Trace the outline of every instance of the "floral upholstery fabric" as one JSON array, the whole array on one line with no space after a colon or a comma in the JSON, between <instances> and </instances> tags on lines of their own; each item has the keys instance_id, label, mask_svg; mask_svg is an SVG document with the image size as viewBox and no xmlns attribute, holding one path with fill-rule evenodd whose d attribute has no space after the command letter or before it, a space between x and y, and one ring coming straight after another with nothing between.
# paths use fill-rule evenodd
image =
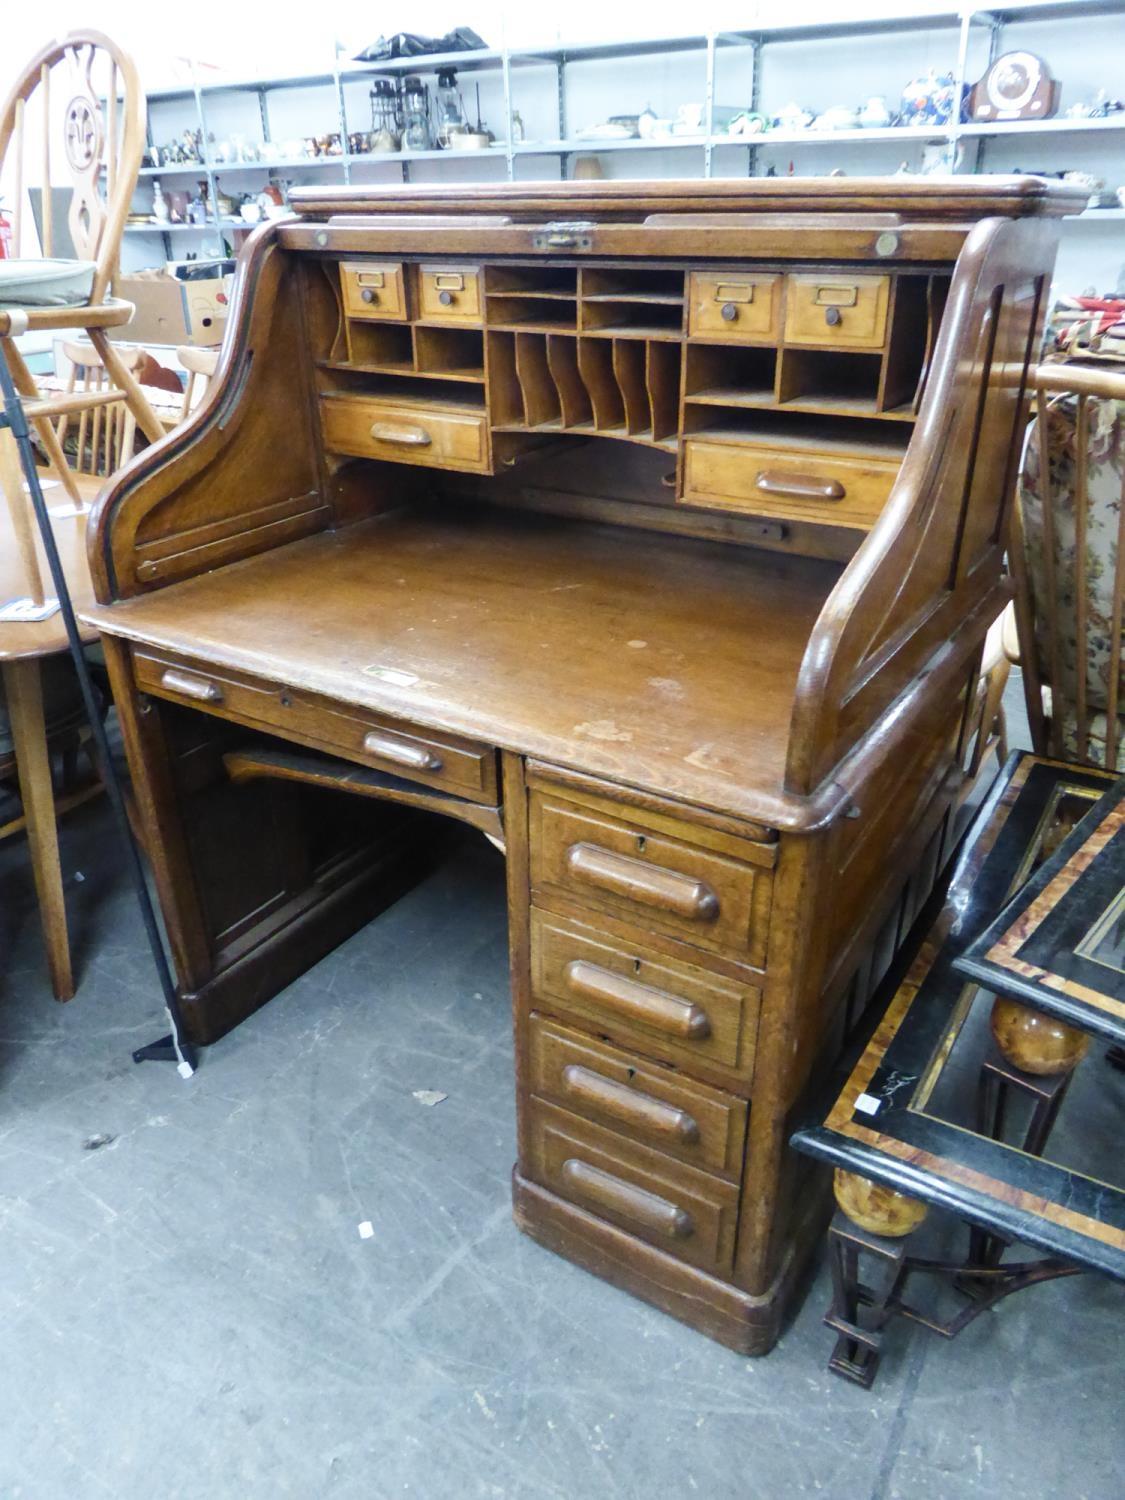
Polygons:
<instances>
[{"instance_id":1,"label":"floral upholstery fabric","mask_svg":"<svg viewBox=\"0 0 1125 1500\"><path fill-rule=\"evenodd\" d=\"M1125 493L1125 403L1092 399L1088 402L1089 436L1087 465L1086 576L1079 578L1077 543L1077 399L1066 397L1054 400L1030 425L1021 478L1021 507L1026 541L1026 560L1035 618L1036 654L1044 684L1051 680L1044 514L1038 423L1046 421L1050 495L1052 502L1060 680L1055 686L1050 707L1066 757L1078 759L1076 692L1080 671L1085 672L1089 740L1085 760L1104 766L1113 622L1113 600L1121 509ZM1125 689L1119 669L1116 769L1125 769ZM1079 588L1085 590L1087 618L1085 663L1078 663L1077 601Z\"/></svg>"}]
</instances>

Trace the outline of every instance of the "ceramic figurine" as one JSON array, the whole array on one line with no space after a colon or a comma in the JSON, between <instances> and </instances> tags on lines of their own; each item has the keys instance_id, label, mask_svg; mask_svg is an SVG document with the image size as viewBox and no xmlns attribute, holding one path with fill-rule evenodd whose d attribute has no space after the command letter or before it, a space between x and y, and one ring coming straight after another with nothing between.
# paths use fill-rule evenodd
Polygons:
<instances>
[{"instance_id":1,"label":"ceramic figurine","mask_svg":"<svg viewBox=\"0 0 1125 1500\"><path fill-rule=\"evenodd\" d=\"M773 124L775 128L786 130L801 130L806 129L812 124L814 117L812 112L800 106L794 102L789 102L774 118Z\"/></svg>"},{"instance_id":2,"label":"ceramic figurine","mask_svg":"<svg viewBox=\"0 0 1125 1500\"><path fill-rule=\"evenodd\" d=\"M884 96L871 96L859 112L858 118L861 127L873 129L890 127L894 121Z\"/></svg>"},{"instance_id":3,"label":"ceramic figurine","mask_svg":"<svg viewBox=\"0 0 1125 1500\"><path fill-rule=\"evenodd\" d=\"M219 178L216 175L215 184L215 201L218 218L226 219L235 217L237 207L234 199L221 189Z\"/></svg>"},{"instance_id":4,"label":"ceramic figurine","mask_svg":"<svg viewBox=\"0 0 1125 1500\"><path fill-rule=\"evenodd\" d=\"M833 106L823 112L815 119L815 128L823 130L844 130L856 128L859 124L859 117L856 111L846 106Z\"/></svg>"},{"instance_id":5,"label":"ceramic figurine","mask_svg":"<svg viewBox=\"0 0 1125 1500\"><path fill-rule=\"evenodd\" d=\"M764 133L768 128L768 121L765 115L755 111L741 111L731 122L728 128L728 133L735 137L750 137Z\"/></svg>"}]
</instances>

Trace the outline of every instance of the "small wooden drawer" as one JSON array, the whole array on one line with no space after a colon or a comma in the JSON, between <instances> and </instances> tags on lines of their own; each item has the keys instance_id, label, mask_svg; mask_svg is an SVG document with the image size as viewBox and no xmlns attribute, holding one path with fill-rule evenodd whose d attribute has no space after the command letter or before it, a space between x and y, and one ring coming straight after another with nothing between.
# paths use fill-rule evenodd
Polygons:
<instances>
[{"instance_id":1,"label":"small wooden drawer","mask_svg":"<svg viewBox=\"0 0 1125 1500\"><path fill-rule=\"evenodd\" d=\"M689 277L689 336L713 341L736 342L776 343L780 335L781 276L732 271L728 273L692 272Z\"/></svg>"},{"instance_id":2,"label":"small wooden drawer","mask_svg":"<svg viewBox=\"0 0 1125 1500\"><path fill-rule=\"evenodd\" d=\"M543 1102L533 1100L530 1117L530 1173L534 1180L571 1202L682 1260L719 1274L729 1273L733 1260L740 1192L738 1186L698 1171Z\"/></svg>"},{"instance_id":3,"label":"small wooden drawer","mask_svg":"<svg viewBox=\"0 0 1125 1500\"><path fill-rule=\"evenodd\" d=\"M554 889L629 920L682 939L698 947L764 966L774 845L757 846L744 839L718 840L719 847L704 847L704 830L665 819L654 829L641 810L596 799L571 800L544 789L532 793L530 827L532 884L536 890ZM766 868L744 861L759 859Z\"/></svg>"},{"instance_id":4,"label":"small wooden drawer","mask_svg":"<svg viewBox=\"0 0 1125 1500\"><path fill-rule=\"evenodd\" d=\"M496 752L491 747L445 735L410 722L378 714L244 674L221 670L168 654L137 650L134 654L134 674L138 687L144 692L275 733L301 744L490 806L499 804Z\"/></svg>"},{"instance_id":5,"label":"small wooden drawer","mask_svg":"<svg viewBox=\"0 0 1125 1500\"><path fill-rule=\"evenodd\" d=\"M592 927L533 908L531 915L531 973L533 994L541 1009L565 1015L595 1033L632 1047L651 1058L691 1068L707 1062L729 1079L748 1082L753 1062L761 996L758 987L659 954L644 945L605 935Z\"/></svg>"},{"instance_id":6,"label":"small wooden drawer","mask_svg":"<svg viewBox=\"0 0 1125 1500\"><path fill-rule=\"evenodd\" d=\"M346 261L341 263L340 270L345 313L348 317L360 319L405 321L407 317L407 305L403 265L399 262L358 262Z\"/></svg>"},{"instance_id":7,"label":"small wooden drawer","mask_svg":"<svg viewBox=\"0 0 1125 1500\"><path fill-rule=\"evenodd\" d=\"M485 473L488 468L488 436L485 416L467 408L439 407L421 400L328 395L321 399L322 428L326 447L334 452L419 465Z\"/></svg>"},{"instance_id":8,"label":"small wooden drawer","mask_svg":"<svg viewBox=\"0 0 1125 1500\"><path fill-rule=\"evenodd\" d=\"M890 277L821 274L792 274L787 279L785 338L787 343L832 348L879 349L883 345L886 331Z\"/></svg>"},{"instance_id":9,"label":"small wooden drawer","mask_svg":"<svg viewBox=\"0 0 1125 1500\"><path fill-rule=\"evenodd\" d=\"M838 455L828 452L803 453L791 447L774 449L764 445L713 441L701 438L685 441L683 503L735 510L781 519L814 521L867 531L880 515L900 468L899 461Z\"/></svg>"},{"instance_id":10,"label":"small wooden drawer","mask_svg":"<svg viewBox=\"0 0 1125 1500\"><path fill-rule=\"evenodd\" d=\"M530 1024L531 1090L538 1096L639 1142L711 1173L737 1179L741 1172L746 1129L747 1106L745 1101L643 1062L638 1058L533 1014Z\"/></svg>"},{"instance_id":11,"label":"small wooden drawer","mask_svg":"<svg viewBox=\"0 0 1125 1500\"><path fill-rule=\"evenodd\" d=\"M424 265L419 268L419 316L423 321L465 325L480 325L482 321L482 308L479 271L475 268L448 266Z\"/></svg>"}]
</instances>

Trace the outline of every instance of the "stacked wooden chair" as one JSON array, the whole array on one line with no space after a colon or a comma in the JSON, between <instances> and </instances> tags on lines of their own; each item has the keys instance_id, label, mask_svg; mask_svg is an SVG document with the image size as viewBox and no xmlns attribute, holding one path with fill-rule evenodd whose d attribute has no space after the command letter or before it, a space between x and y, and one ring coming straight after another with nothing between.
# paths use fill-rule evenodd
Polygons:
<instances>
[{"instance_id":1,"label":"stacked wooden chair","mask_svg":"<svg viewBox=\"0 0 1125 1500\"><path fill-rule=\"evenodd\" d=\"M155 442L164 431L133 373L133 360L109 342L108 331L128 324L134 308L110 294L144 145L145 103L134 63L99 32L83 30L47 45L32 59L0 110L0 184L13 211L13 259L0 260L0 347L50 470L43 475L67 497L53 528L77 608L91 598L84 540L88 496L98 487L76 471L89 465L94 476L126 457L136 427ZM0 815L0 837L26 828L55 996L64 1000L74 993L55 814L81 795L70 787L68 773L84 733L76 679L66 659L66 636L58 613L45 619L0 622L0 782L18 788L20 809L15 817ZM0 604L21 596L43 604L51 592L12 435L0 428ZM81 378L64 391L41 393L15 340L32 331L78 335ZM75 258L56 258L62 235L52 188L58 182L69 196L66 224ZM64 446L76 423L80 464L68 466ZM41 194L37 238L28 212L31 187Z\"/></svg>"}]
</instances>

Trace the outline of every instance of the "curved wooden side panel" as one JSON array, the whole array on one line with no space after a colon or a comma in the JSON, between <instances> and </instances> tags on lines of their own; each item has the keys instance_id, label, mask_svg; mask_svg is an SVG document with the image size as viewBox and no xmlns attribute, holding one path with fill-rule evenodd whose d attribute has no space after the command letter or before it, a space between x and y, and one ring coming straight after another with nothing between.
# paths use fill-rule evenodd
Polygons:
<instances>
[{"instance_id":1,"label":"curved wooden side panel","mask_svg":"<svg viewBox=\"0 0 1125 1500\"><path fill-rule=\"evenodd\" d=\"M974 227L958 261L918 425L885 510L828 598L811 636L800 673L791 729L785 787L792 793L811 795L857 745L892 733L906 694L922 690L926 676L969 660L1006 596L1003 553L1026 414L1028 366L1038 346L1057 241L1056 227L1044 221L989 219Z\"/></svg>"},{"instance_id":2,"label":"curved wooden side panel","mask_svg":"<svg viewBox=\"0 0 1125 1500\"><path fill-rule=\"evenodd\" d=\"M313 418L313 398L297 265L280 249L275 225L265 226L249 240L238 265L227 336L217 372L203 401L185 423L141 454L102 491L88 529L88 549L96 598L103 604L134 596L254 554L324 528L332 520L320 470Z\"/></svg>"}]
</instances>

